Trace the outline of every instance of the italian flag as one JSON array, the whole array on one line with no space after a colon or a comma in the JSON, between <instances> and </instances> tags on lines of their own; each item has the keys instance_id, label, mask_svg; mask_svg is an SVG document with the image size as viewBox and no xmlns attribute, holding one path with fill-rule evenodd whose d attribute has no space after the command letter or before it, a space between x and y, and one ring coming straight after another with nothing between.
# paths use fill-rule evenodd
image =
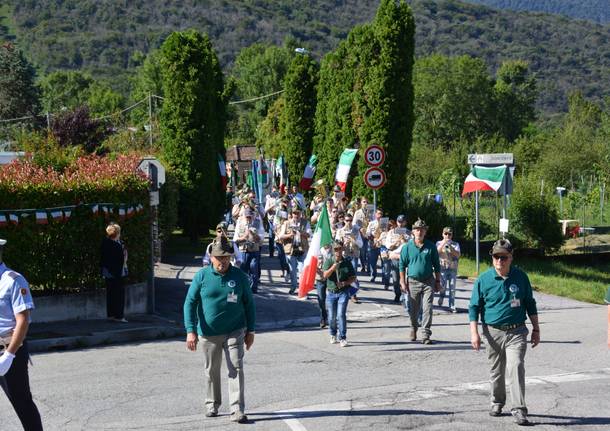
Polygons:
<instances>
[{"instance_id":1,"label":"italian flag","mask_svg":"<svg viewBox=\"0 0 610 431\"><path fill-rule=\"evenodd\" d=\"M300 189L305 191L310 190L312 182L313 182L313 178L315 174L317 163L317 156L312 155L309 160L307 165L306 165L304 173L302 178L299 184Z\"/></svg>"},{"instance_id":2,"label":"italian flag","mask_svg":"<svg viewBox=\"0 0 610 431\"><path fill-rule=\"evenodd\" d=\"M323 205L306 258L305 258L303 270L301 275L298 293L298 298L305 298L310 290L311 291L314 287L316 273L322 248L332 242L332 235L330 227L329 217L327 212L326 205Z\"/></svg>"},{"instance_id":3,"label":"italian flag","mask_svg":"<svg viewBox=\"0 0 610 431\"><path fill-rule=\"evenodd\" d=\"M507 166L505 165L494 167L474 166L465 181L462 196L475 191L498 191L506 180Z\"/></svg>"},{"instance_id":4,"label":"italian flag","mask_svg":"<svg viewBox=\"0 0 610 431\"><path fill-rule=\"evenodd\" d=\"M221 154L217 155L221 180L223 190L226 190L227 182L226 164L224 159Z\"/></svg>"},{"instance_id":5,"label":"italian flag","mask_svg":"<svg viewBox=\"0 0 610 431\"><path fill-rule=\"evenodd\" d=\"M345 149L342 154L340 158L339 163L337 167L335 178L335 184L339 186L343 192L345 192L349 173L351 166L356 155L358 150L356 149Z\"/></svg>"}]
</instances>

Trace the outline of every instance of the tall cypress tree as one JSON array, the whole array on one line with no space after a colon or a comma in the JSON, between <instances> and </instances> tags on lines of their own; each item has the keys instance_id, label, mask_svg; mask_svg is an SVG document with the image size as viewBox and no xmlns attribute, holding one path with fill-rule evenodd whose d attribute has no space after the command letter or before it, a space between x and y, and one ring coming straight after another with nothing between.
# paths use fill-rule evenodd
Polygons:
<instances>
[{"instance_id":1,"label":"tall cypress tree","mask_svg":"<svg viewBox=\"0 0 610 431\"><path fill-rule=\"evenodd\" d=\"M412 76L414 48L414 21L411 10L405 1L382 0L373 24L355 27L348 35L348 39L340 44L336 51L326 56L322 64L318 96L319 102L316 114L316 135L314 141L314 150L320 157L319 171L331 181L341 150L359 145L361 156L369 145L377 144L386 150L386 161L383 167L387 175L387 183L378 193L379 203L393 215L402 209L406 178L408 155L411 147L414 118ZM362 176L368 167L364 162L363 157L359 157L356 168L352 168L353 187L352 194L369 196L373 193L363 183Z\"/></svg>"},{"instance_id":2,"label":"tall cypress tree","mask_svg":"<svg viewBox=\"0 0 610 431\"><path fill-rule=\"evenodd\" d=\"M35 71L33 67L25 58L22 52L14 45L8 42L0 44L0 118L12 118L16 117L37 115L39 112L39 93L35 83Z\"/></svg>"},{"instance_id":3,"label":"tall cypress tree","mask_svg":"<svg viewBox=\"0 0 610 431\"><path fill-rule=\"evenodd\" d=\"M280 123L280 132L282 136L282 151L286 158L291 184L298 184L313 148L314 122L316 107L316 94L319 77L319 67L316 61L307 55L296 55L290 65L285 78L284 94L285 104Z\"/></svg>"},{"instance_id":4,"label":"tall cypress tree","mask_svg":"<svg viewBox=\"0 0 610 431\"><path fill-rule=\"evenodd\" d=\"M224 158L224 131L226 119L226 100L221 69L216 55L208 37L193 30L182 32L173 32L161 46L161 64L163 76L163 88L165 99L161 115L161 128L164 157L178 177L181 187L179 210L179 223L193 240L198 234L205 233L220 219L224 206L224 193L221 193L221 181L218 167L217 154L221 153Z\"/></svg>"}]
</instances>

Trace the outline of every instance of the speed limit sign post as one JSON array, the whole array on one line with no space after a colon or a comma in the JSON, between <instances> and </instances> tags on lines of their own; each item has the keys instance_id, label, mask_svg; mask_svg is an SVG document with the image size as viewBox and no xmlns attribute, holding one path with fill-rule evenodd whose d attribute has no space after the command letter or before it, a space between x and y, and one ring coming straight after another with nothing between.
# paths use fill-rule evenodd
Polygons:
<instances>
[{"instance_id":1,"label":"speed limit sign post","mask_svg":"<svg viewBox=\"0 0 610 431\"><path fill-rule=\"evenodd\" d=\"M365 151L365 163L372 167L379 167L384 163L385 159L385 152L383 148L377 145L372 145L367 147Z\"/></svg>"},{"instance_id":2,"label":"speed limit sign post","mask_svg":"<svg viewBox=\"0 0 610 431\"><path fill-rule=\"evenodd\" d=\"M385 162L385 150L381 147L377 145L372 145L367 147L364 154L365 163L370 167L365 173L363 178L366 185L373 190L373 205L374 211L376 211L377 205L377 201L376 190L382 187L386 181L386 176L384 171L379 167Z\"/></svg>"}]
</instances>

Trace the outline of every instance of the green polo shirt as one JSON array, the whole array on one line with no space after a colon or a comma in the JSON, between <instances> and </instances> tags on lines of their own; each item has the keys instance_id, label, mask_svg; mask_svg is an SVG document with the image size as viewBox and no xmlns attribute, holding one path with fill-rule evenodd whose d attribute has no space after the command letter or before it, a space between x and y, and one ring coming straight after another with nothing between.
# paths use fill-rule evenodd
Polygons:
<instances>
[{"instance_id":1,"label":"green polo shirt","mask_svg":"<svg viewBox=\"0 0 610 431\"><path fill-rule=\"evenodd\" d=\"M424 281L429 279L433 276L433 272L440 273L440 262L438 252L433 242L425 239L421 248L416 247L413 238L401 249L399 264L399 271L404 273L406 268L408 271L407 276L420 281Z\"/></svg>"},{"instance_id":2,"label":"green polo shirt","mask_svg":"<svg viewBox=\"0 0 610 431\"><path fill-rule=\"evenodd\" d=\"M344 258L340 263L338 269L329 276L327 280L327 291L331 292L336 293L343 290L347 288L348 286L341 288L337 286L337 272L339 276L339 281L345 281L352 277L357 276L354 269L349 259ZM335 263L335 259L334 255L324 261L323 267L323 271L327 270Z\"/></svg>"},{"instance_id":3,"label":"green polo shirt","mask_svg":"<svg viewBox=\"0 0 610 431\"><path fill-rule=\"evenodd\" d=\"M480 315L482 323L492 325L507 325L524 323L526 319L526 312L528 316L537 315L536 301L533 297L532 288L528 276L521 270L512 266L506 279L497 274L496 270L492 267L480 275L474 284L469 307L469 321L477 321ZM519 307L511 307L512 299L519 299Z\"/></svg>"},{"instance_id":4,"label":"green polo shirt","mask_svg":"<svg viewBox=\"0 0 610 431\"><path fill-rule=\"evenodd\" d=\"M223 335L245 327L250 331L254 331L255 323L255 305L248 277L243 271L233 266L223 275L215 271L211 265L202 269L195 275L189 288L184 305L184 325L187 333L197 332L201 336L208 336Z\"/></svg>"}]
</instances>

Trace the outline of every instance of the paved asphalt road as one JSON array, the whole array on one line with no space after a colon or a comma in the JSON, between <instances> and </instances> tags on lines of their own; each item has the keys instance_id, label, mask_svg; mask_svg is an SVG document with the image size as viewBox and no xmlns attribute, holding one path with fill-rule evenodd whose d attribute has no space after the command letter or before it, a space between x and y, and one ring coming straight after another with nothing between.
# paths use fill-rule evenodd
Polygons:
<instances>
[{"instance_id":1,"label":"paved asphalt road","mask_svg":"<svg viewBox=\"0 0 610 431\"><path fill-rule=\"evenodd\" d=\"M31 384L47 430L214 430L235 429L305 431L360 430L511 430L516 428L508 414L496 419L488 416L488 369L485 352L473 352L469 343L468 319L466 313L451 314L436 308L433 326L434 345L429 346L407 341L409 327L401 306L390 302L393 295L361 277L363 304L349 304L348 348L328 344L328 333L311 325L317 321L317 308L313 299L303 302L287 295L287 287L275 269L263 273L265 281L257 298L259 328L253 348L246 355L246 404L251 424L239 425L229 422L226 405L221 407L221 417L208 419L203 416L202 354L186 352L184 340L167 340L35 355L31 369ZM542 344L534 349L529 349L526 357L528 406L536 429L610 430L610 353L606 343L606 308L537 293L542 329ZM161 267L158 282L158 309L164 316L180 319L181 301L195 268L175 262ZM5 396L0 396L0 430L19 430L19 426ZM458 306L465 310L471 283L460 281Z\"/></svg>"}]
</instances>

